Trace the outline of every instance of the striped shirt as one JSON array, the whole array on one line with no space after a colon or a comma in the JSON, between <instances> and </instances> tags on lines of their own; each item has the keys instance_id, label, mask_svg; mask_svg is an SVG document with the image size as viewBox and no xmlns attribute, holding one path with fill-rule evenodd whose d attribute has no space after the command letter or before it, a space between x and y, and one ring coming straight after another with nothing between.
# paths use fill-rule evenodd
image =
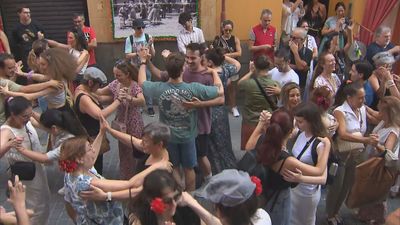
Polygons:
<instances>
[{"instance_id":1,"label":"striped shirt","mask_svg":"<svg viewBox=\"0 0 400 225\"><path fill-rule=\"evenodd\" d=\"M186 46L191 43L198 43L200 44L205 42L204 36L202 30L196 27L193 27L193 31L189 31L185 29L182 29L178 34L177 39L178 47L179 51L185 54L186 54Z\"/></svg>"}]
</instances>

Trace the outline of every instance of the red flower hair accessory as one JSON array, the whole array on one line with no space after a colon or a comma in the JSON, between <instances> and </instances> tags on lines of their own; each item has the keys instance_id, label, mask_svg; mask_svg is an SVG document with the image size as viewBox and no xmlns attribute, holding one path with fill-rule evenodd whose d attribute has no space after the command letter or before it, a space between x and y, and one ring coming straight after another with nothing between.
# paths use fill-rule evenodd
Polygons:
<instances>
[{"instance_id":1,"label":"red flower hair accessory","mask_svg":"<svg viewBox=\"0 0 400 225\"><path fill-rule=\"evenodd\" d=\"M317 99L317 105L321 107L325 110L329 110L328 109L330 106L330 101L324 97L323 96L319 96Z\"/></svg>"},{"instance_id":2,"label":"red flower hair accessory","mask_svg":"<svg viewBox=\"0 0 400 225\"><path fill-rule=\"evenodd\" d=\"M261 181L258 177L254 176L251 176L251 181L256 185L256 189L255 190L256 196L259 196L262 192L263 191Z\"/></svg>"},{"instance_id":3,"label":"red flower hair accessory","mask_svg":"<svg viewBox=\"0 0 400 225\"><path fill-rule=\"evenodd\" d=\"M151 201L150 208L154 213L159 214L163 214L165 210L166 207L165 204L161 198L155 198Z\"/></svg>"},{"instance_id":4,"label":"red flower hair accessory","mask_svg":"<svg viewBox=\"0 0 400 225\"><path fill-rule=\"evenodd\" d=\"M76 161L70 160L59 160L59 166L60 170L65 171L63 172L71 173L75 171L77 169L78 165Z\"/></svg>"}]
</instances>

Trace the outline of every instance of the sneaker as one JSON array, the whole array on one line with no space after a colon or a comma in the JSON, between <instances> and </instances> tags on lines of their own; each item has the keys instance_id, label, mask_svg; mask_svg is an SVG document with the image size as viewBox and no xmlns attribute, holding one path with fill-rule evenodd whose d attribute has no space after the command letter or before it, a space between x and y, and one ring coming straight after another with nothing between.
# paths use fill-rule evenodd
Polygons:
<instances>
[{"instance_id":1,"label":"sneaker","mask_svg":"<svg viewBox=\"0 0 400 225\"><path fill-rule=\"evenodd\" d=\"M236 106L232 108L232 113L234 117L239 117L240 115L240 114Z\"/></svg>"},{"instance_id":2,"label":"sneaker","mask_svg":"<svg viewBox=\"0 0 400 225\"><path fill-rule=\"evenodd\" d=\"M153 108L148 108L147 112L148 110L148 114L150 117L154 117L155 116L155 112Z\"/></svg>"}]
</instances>

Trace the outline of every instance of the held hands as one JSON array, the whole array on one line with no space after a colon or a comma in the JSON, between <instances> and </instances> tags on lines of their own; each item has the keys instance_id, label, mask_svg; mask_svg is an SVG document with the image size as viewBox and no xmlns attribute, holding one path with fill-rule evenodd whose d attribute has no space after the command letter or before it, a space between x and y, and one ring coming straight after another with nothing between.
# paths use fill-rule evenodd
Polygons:
<instances>
[{"instance_id":1,"label":"held hands","mask_svg":"<svg viewBox=\"0 0 400 225\"><path fill-rule=\"evenodd\" d=\"M380 135L376 134L373 133L369 135L368 139L367 144L371 145L375 147L378 145L379 141L379 136Z\"/></svg>"},{"instance_id":2,"label":"held hands","mask_svg":"<svg viewBox=\"0 0 400 225\"><path fill-rule=\"evenodd\" d=\"M7 141L7 145L11 148L14 148L18 150L18 151L22 148L23 151L24 148L22 146L22 143L24 139L23 137L15 137L11 139L10 138L8 142Z\"/></svg>"},{"instance_id":3,"label":"held hands","mask_svg":"<svg viewBox=\"0 0 400 225\"><path fill-rule=\"evenodd\" d=\"M151 57L151 55L148 47L143 47L139 49L137 53L141 61L146 61L150 59Z\"/></svg>"},{"instance_id":4,"label":"held hands","mask_svg":"<svg viewBox=\"0 0 400 225\"><path fill-rule=\"evenodd\" d=\"M99 115L100 125L100 131L104 133L108 130L112 129L111 128L108 122L102 114Z\"/></svg>"},{"instance_id":5,"label":"held hands","mask_svg":"<svg viewBox=\"0 0 400 225\"><path fill-rule=\"evenodd\" d=\"M42 32L38 31L37 34L38 39L40 40L44 39L44 34Z\"/></svg>"},{"instance_id":6,"label":"held hands","mask_svg":"<svg viewBox=\"0 0 400 225\"><path fill-rule=\"evenodd\" d=\"M250 61L249 66L249 68L250 72L254 73L255 71L254 61Z\"/></svg>"},{"instance_id":7,"label":"held hands","mask_svg":"<svg viewBox=\"0 0 400 225\"><path fill-rule=\"evenodd\" d=\"M178 205L182 207L188 206L191 205L197 201L187 192L182 192L181 198L178 201Z\"/></svg>"},{"instance_id":8,"label":"held hands","mask_svg":"<svg viewBox=\"0 0 400 225\"><path fill-rule=\"evenodd\" d=\"M259 124L265 128L269 125L270 121L270 119L272 115L269 111L265 110L263 110L260 114L259 120Z\"/></svg>"},{"instance_id":9,"label":"held hands","mask_svg":"<svg viewBox=\"0 0 400 225\"><path fill-rule=\"evenodd\" d=\"M327 137L317 137L326 147L330 148L331 146L331 142L329 138Z\"/></svg>"}]
</instances>

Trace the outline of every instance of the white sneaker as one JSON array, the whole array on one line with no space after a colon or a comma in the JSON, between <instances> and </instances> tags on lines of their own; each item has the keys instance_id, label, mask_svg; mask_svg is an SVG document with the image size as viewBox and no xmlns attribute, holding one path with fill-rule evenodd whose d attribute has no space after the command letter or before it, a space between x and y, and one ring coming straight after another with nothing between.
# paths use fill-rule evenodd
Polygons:
<instances>
[{"instance_id":1,"label":"white sneaker","mask_svg":"<svg viewBox=\"0 0 400 225\"><path fill-rule=\"evenodd\" d=\"M232 108L232 113L234 117L239 117L240 115L239 110L238 112L237 106L236 106Z\"/></svg>"},{"instance_id":2,"label":"white sneaker","mask_svg":"<svg viewBox=\"0 0 400 225\"><path fill-rule=\"evenodd\" d=\"M63 186L62 188L58 190L58 194L64 196L65 193L64 188Z\"/></svg>"}]
</instances>

